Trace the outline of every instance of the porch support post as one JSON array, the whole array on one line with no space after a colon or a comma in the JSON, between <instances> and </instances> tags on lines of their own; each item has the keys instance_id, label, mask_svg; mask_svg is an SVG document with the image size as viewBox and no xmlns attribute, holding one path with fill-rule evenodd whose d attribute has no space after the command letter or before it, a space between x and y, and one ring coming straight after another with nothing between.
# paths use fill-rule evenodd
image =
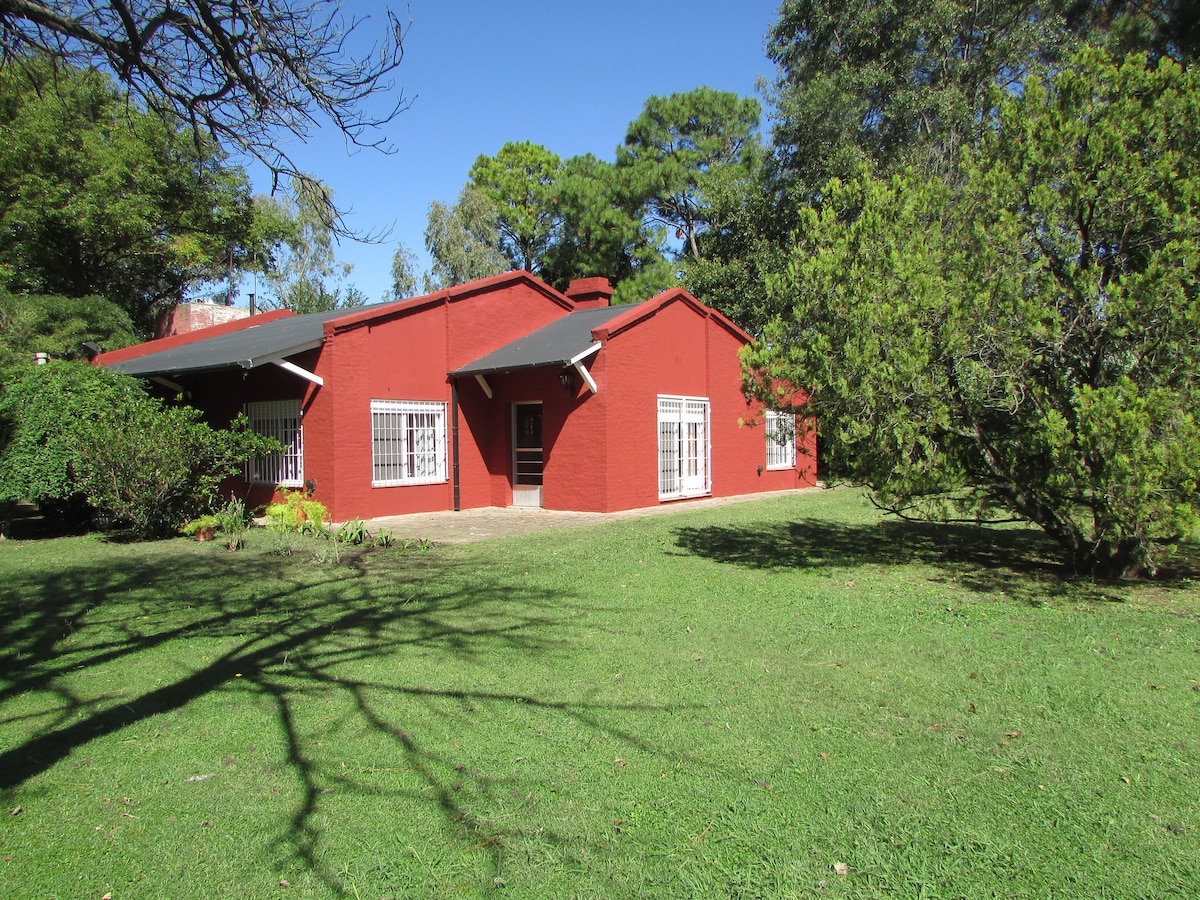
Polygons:
<instances>
[{"instance_id":1,"label":"porch support post","mask_svg":"<svg viewBox=\"0 0 1200 900\"><path fill-rule=\"evenodd\" d=\"M594 343L570 360L569 359L568 364L574 367L577 372L587 385L592 394L598 393L598 386L588 370L584 365L583 361L603 348L601 342L594 342Z\"/></svg>"}]
</instances>

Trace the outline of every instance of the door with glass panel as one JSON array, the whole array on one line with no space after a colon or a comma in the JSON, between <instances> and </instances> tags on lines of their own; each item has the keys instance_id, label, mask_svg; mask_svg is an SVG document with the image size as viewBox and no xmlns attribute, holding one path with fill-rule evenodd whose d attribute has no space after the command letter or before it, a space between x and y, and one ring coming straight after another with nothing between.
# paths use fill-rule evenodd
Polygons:
<instances>
[{"instance_id":1,"label":"door with glass panel","mask_svg":"<svg viewBox=\"0 0 1200 900\"><path fill-rule=\"evenodd\" d=\"M524 507L542 507L542 495L544 459L542 417L542 405L538 403L513 404L513 445L512 462L513 484L513 505Z\"/></svg>"}]
</instances>

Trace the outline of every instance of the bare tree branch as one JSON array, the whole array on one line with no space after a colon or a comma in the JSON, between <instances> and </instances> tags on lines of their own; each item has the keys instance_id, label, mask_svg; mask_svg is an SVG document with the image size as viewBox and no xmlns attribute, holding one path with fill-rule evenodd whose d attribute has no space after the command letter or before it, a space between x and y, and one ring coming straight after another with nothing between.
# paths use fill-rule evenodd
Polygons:
<instances>
[{"instance_id":1,"label":"bare tree branch","mask_svg":"<svg viewBox=\"0 0 1200 900\"><path fill-rule=\"evenodd\" d=\"M67 65L108 69L144 106L193 130L199 142L211 135L219 144L259 160L269 169L277 185L280 179L311 180L294 163L280 138L289 135L304 141L315 128L331 122L352 145L393 152L380 130L411 104L391 79L403 58L407 26L388 10L386 25L373 31L374 42L360 56L351 51L352 37L366 29L367 18L346 18L335 0L69 0L0 0L0 60L9 61L41 53ZM389 102L377 113L369 110L369 99L389 94ZM331 211L339 234L347 234L336 211Z\"/></svg>"}]
</instances>

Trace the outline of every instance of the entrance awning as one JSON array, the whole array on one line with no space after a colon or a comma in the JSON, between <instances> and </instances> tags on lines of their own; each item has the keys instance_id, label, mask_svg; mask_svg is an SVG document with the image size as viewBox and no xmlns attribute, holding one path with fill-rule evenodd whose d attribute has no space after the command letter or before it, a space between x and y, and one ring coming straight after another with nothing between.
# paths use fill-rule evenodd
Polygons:
<instances>
[{"instance_id":1,"label":"entrance awning","mask_svg":"<svg viewBox=\"0 0 1200 900\"><path fill-rule=\"evenodd\" d=\"M536 368L575 368L594 394L598 389L584 363L600 349L602 345L591 336L594 329L632 309L632 305L579 310L528 334L450 373L453 376L473 376L480 377Z\"/></svg>"}]
</instances>

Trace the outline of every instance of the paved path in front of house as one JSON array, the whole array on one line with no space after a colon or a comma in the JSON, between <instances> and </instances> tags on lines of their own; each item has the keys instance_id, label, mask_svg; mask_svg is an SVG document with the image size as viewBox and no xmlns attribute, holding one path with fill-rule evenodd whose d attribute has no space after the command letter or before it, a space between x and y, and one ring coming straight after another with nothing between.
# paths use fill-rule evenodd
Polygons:
<instances>
[{"instance_id":1,"label":"paved path in front of house","mask_svg":"<svg viewBox=\"0 0 1200 900\"><path fill-rule=\"evenodd\" d=\"M458 511L442 511L382 517L369 520L365 524L372 535L389 530L394 537L426 539L438 543L464 543L549 530L575 527L652 515L666 514L768 498L800 494L822 489L818 487L675 502L651 507L626 510L610 513L579 512L513 507L491 507Z\"/></svg>"}]
</instances>

